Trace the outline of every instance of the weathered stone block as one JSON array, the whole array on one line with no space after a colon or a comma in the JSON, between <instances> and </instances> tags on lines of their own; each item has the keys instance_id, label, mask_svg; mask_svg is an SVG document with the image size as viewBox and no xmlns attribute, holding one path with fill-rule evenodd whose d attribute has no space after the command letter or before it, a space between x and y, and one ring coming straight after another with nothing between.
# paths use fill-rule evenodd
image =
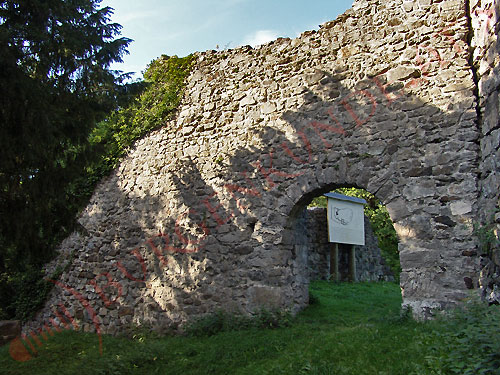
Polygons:
<instances>
[{"instance_id":1,"label":"weathered stone block","mask_svg":"<svg viewBox=\"0 0 500 375\"><path fill-rule=\"evenodd\" d=\"M396 222L410 215L410 213L408 207L408 203L402 199L397 199L386 205L388 206L386 206L391 218L394 222Z\"/></svg>"},{"instance_id":2,"label":"weathered stone block","mask_svg":"<svg viewBox=\"0 0 500 375\"><path fill-rule=\"evenodd\" d=\"M450 204L451 211L452 215L462 215L470 213L472 210L472 206L471 202L463 201L457 201L459 202L454 202Z\"/></svg>"},{"instance_id":3,"label":"weathered stone block","mask_svg":"<svg viewBox=\"0 0 500 375\"><path fill-rule=\"evenodd\" d=\"M269 286L257 286L249 288L249 299L251 306L254 306L256 310L260 307L265 307L271 309L279 308L283 306L283 302L282 297L281 288Z\"/></svg>"}]
</instances>

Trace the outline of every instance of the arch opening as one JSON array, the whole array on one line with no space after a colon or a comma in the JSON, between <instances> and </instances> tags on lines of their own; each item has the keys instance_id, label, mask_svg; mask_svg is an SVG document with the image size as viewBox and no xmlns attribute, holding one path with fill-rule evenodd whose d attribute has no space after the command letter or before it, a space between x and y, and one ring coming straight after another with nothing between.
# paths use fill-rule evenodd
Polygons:
<instances>
[{"instance_id":1,"label":"arch opening","mask_svg":"<svg viewBox=\"0 0 500 375\"><path fill-rule=\"evenodd\" d=\"M349 267L352 261L350 257L355 256L355 281L383 281L399 282L401 267L399 260L398 243L398 238L388 211L378 198L364 189L350 186L329 185L302 196L293 208L288 218L287 227L291 240L290 249L292 250L296 269L294 273L301 276L302 281L307 284L312 281L321 280L334 280L333 251L335 245L329 241L328 234L327 209L327 200L323 194L329 192L335 192L345 195L365 199L367 203L364 210L365 240L365 246L355 245L353 254L351 245L343 244L338 244L338 261L339 281L343 282L352 280Z\"/></svg>"}]
</instances>

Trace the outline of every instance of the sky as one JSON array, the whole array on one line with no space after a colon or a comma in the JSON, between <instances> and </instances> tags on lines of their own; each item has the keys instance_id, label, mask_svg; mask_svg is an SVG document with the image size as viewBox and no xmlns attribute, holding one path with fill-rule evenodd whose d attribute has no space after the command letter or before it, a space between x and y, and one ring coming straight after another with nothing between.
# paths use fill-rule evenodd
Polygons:
<instances>
[{"instance_id":1,"label":"sky","mask_svg":"<svg viewBox=\"0 0 500 375\"><path fill-rule=\"evenodd\" d=\"M130 53L124 56L124 64L112 64L112 69L138 73L134 78L141 78L141 73L152 60L164 54L171 56L175 55L182 57L194 52L215 49L234 48L243 45L259 45L280 37L294 38L307 30L317 30L320 24L332 20L352 6L352 0L180 0L103 0L100 6L109 6L115 9L111 21L123 25L122 36L135 40L128 48Z\"/></svg>"}]
</instances>

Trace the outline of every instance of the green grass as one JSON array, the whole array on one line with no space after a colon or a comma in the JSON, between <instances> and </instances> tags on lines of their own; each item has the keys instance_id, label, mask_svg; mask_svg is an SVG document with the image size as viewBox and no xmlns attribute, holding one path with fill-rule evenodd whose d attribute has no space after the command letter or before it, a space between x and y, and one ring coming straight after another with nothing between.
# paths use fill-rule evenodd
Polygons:
<instances>
[{"instance_id":1,"label":"green grass","mask_svg":"<svg viewBox=\"0 0 500 375\"><path fill-rule=\"evenodd\" d=\"M430 325L416 322L400 314L401 297L398 285L390 283L335 284L326 282L314 282L310 289L315 302L293 319L289 327L274 329L256 329L222 332L209 337L175 337L131 339L103 336L103 355L100 355L97 335L67 331L59 333L45 341L34 358L24 363L14 361L9 355L7 347L0 348L0 373L7 375L22 374L180 374L305 374L406 375L425 362L425 356L416 343L418 336L430 330Z\"/></svg>"}]
</instances>

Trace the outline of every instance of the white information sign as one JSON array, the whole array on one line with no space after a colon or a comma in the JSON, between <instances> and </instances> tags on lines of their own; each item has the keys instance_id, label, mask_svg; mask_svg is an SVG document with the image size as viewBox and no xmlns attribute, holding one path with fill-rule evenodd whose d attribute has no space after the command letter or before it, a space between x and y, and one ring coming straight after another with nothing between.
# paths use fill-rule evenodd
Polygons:
<instances>
[{"instance_id":1,"label":"white information sign","mask_svg":"<svg viewBox=\"0 0 500 375\"><path fill-rule=\"evenodd\" d=\"M336 193L328 193L324 195L328 198L327 216L328 220L329 242L358 245L365 245L364 224L364 205L366 201L362 199L347 196Z\"/></svg>"}]
</instances>

